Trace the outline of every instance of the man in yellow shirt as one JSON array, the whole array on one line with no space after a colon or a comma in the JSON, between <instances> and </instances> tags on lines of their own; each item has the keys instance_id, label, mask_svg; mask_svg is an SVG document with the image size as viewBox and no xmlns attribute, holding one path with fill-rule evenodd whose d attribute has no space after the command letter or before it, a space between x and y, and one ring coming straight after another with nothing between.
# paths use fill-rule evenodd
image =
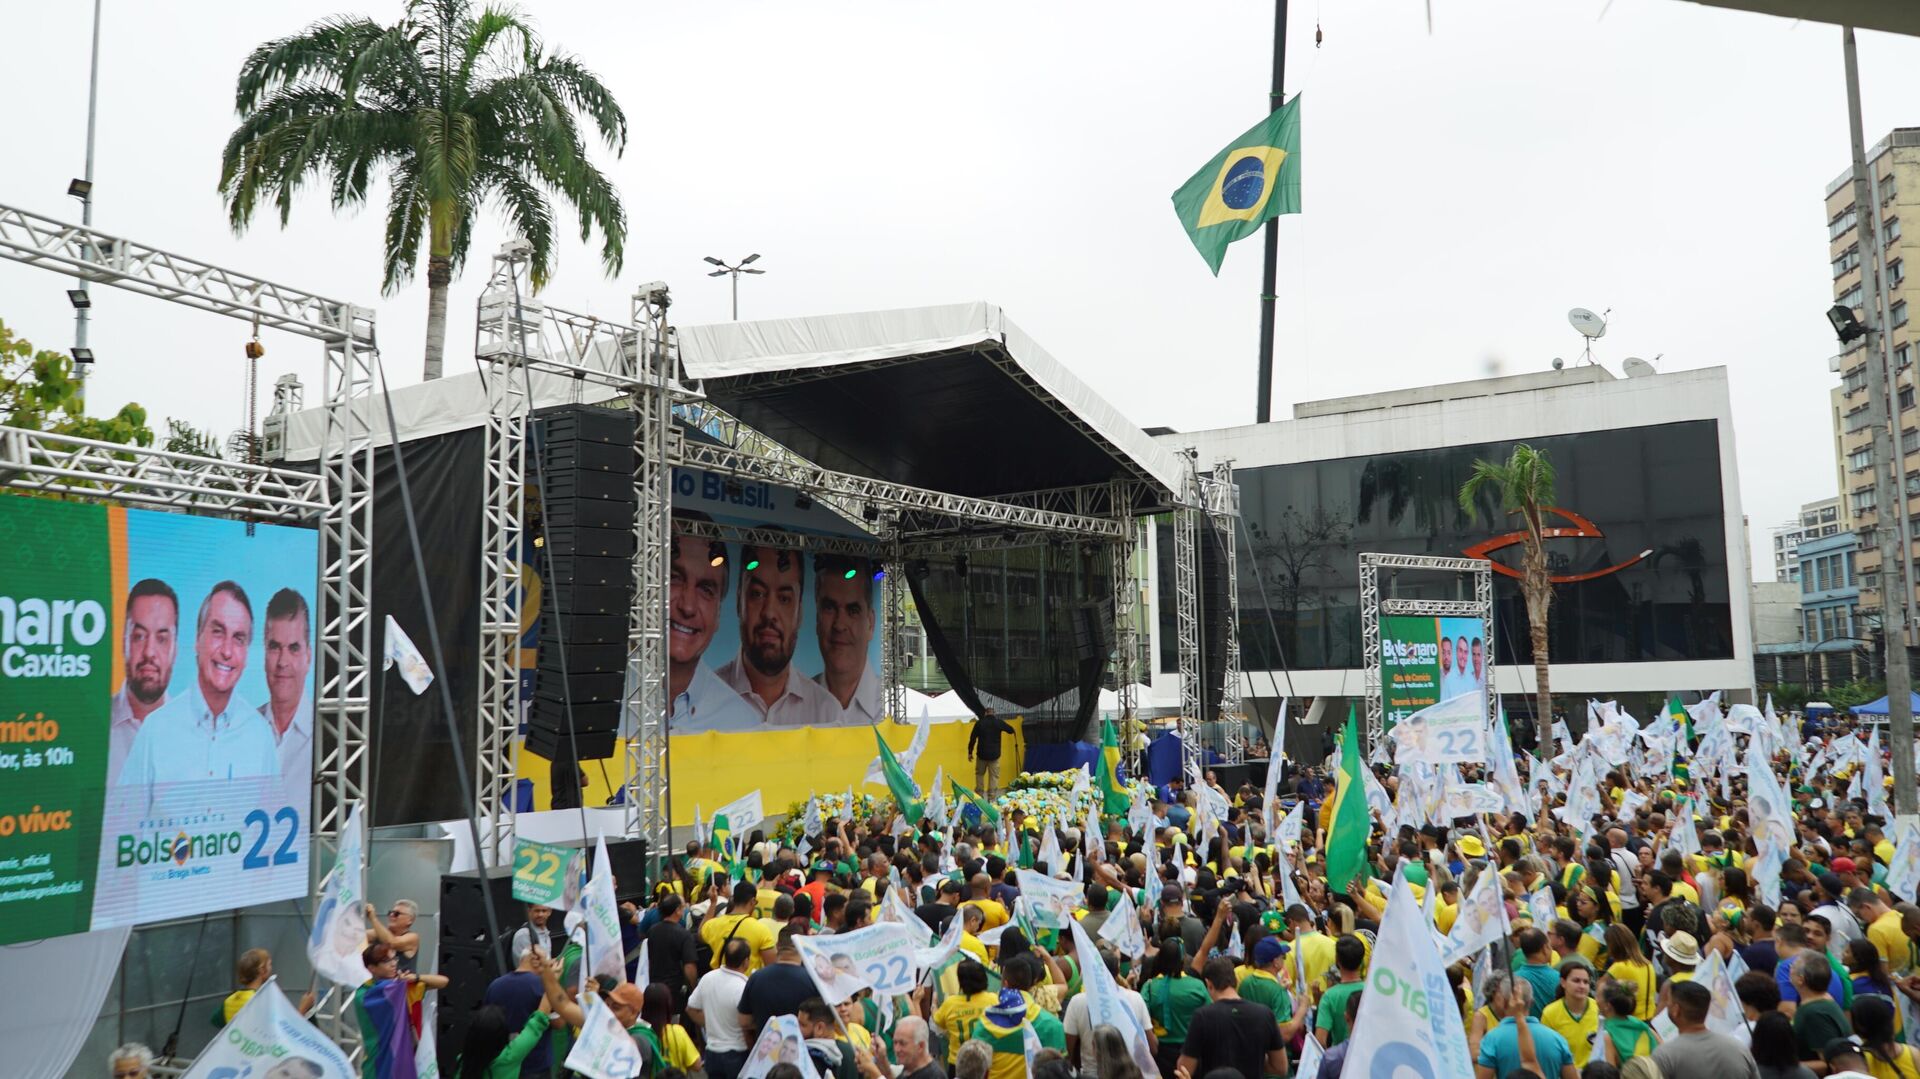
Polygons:
<instances>
[{"instance_id":1,"label":"man in yellow shirt","mask_svg":"<svg viewBox=\"0 0 1920 1079\"><path fill-rule=\"evenodd\" d=\"M1903 927L1901 915L1890 907L1868 888L1857 887L1848 894L1848 905L1854 915L1866 929L1866 935L1886 963L1890 972L1900 971L1908 964L1910 951L1909 942Z\"/></svg>"},{"instance_id":2,"label":"man in yellow shirt","mask_svg":"<svg viewBox=\"0 0 1920 1079\"><path fill-rule=\"evenodd\" d=\"M962 904L963 908L971 906L980 909L985 919L985 929L991 930L1010 921L1010 916L1005 905L991 898L989 894L992 884L991 878L985 873L977 873L968 881L971 896Z\"/></svg>"},{"instance_id":3,"label":"man in yellow shirt","mask_svg":"<svg viewBox=\"0 0 1920 1079\"><path fill-rule=\"evenodd\" d=\"M1300 962L1304 967L1309 986L1322 984L1323 975L1335 964L1335 939L1316 930L1306 907L1297 904L1286 911L1286 923L1296 945L1300 950ZM1295 986L1297 990L1305 991L1308 987Z\"/></svg>"},{"instance_id":4,"label":"man in yellow shirt","mask_svg":"<svg viewBox=\"0 0 1920 1079\"><path fill-rule=\"evenodd\" d=\"M699 938L710 947L713 957L711 966L716 969L720 966L725 943L730 937L745 940L749 945L750 957L747 969L750 973L773 961L776 939L756 916L758 893L752 882L742 881L736 884L732 893L730 908L726 914L711 915L700 925Z\"/></svg>"}]
</instances>

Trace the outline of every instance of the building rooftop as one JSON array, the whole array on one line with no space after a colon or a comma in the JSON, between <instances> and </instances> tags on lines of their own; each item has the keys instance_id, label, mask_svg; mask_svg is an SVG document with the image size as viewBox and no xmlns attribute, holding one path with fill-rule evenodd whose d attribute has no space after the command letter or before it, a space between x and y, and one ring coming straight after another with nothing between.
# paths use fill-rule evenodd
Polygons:
<instances>
[{"instance_id":1,"label":"building rooftop","mask_svg":"<svg viewBox=\"0 0 1920 1079\"><path fill-rule=\"evenodd\" d=\"M1865 158L1870 165L1894 147L1920 147L1920 126L1895 129L1867 150ZM1826 188L1826 197L1830 198L1853 181L1852 167L1850 163Z\"/></svg>"},{"instance_id":2,"label":"building rooftop","mask_svg":"<svg viewBox=\"0 0 1920 1079\"><path fill-rule=\"evenodd\" d=\"M1297 420L1417 405L1497 396L1572 385L1615 381L1616 377L1602 365L1581 363L1569 367L1446 384L1297 403L1293 409L1293 418Z\"/></svg>"}]
</instances>

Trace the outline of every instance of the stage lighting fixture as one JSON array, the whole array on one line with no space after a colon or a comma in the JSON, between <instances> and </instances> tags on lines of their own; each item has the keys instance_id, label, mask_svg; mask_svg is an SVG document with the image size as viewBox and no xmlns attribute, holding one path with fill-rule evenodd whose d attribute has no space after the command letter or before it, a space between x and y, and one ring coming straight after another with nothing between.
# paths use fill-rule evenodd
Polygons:
<instances>
[{"instance_id":1,"label":"stage lighting fixture","mask_svg":"<svg viewBox=\"0 0 1920 1079\"><path fill-rule=\"evenodd\" d=\"M753 559L745 563L744 570L750 572L757 569L761 562L757 559Z\"/></svg>"},{"instance_id":2,"label":"stage lighting fixture","mask_svg":"<svg viewBox=\"0 0 1920 1079\"><path fill-rule=\"evenodd\" d=\"M796 510L805 511L811 509L814 504L814 500L805 493L796 491L793 500L793 505Z\"/></svg>"},{"instance_id":3,"label":"stage lighting fixture","mask_svg":"<svg viewBox=\"0 0 1920 1079\"><path fill-rule=\"evenodd\" d=\"M844 579L851 580L855 578L858 572L857 568L848 568L844 573Z\"/></svg>"},{"instance_id":4,"label":"stage lighting fixture","mask_svg":"<svg viewBox=\"0 0 1920 1079\"><path fill-rule=\"evenodd\" d=\"M957 555L953 563L955 572L957 576L964 579L968 576L969 566L969 560L967 554L963 554Z\"/></svg>"},{"instance_id":5,"label":"stage lighting fixture","mask_svg":"<svg viewBox=\"0 0 1920 1079\"><path fill-rule=\"evenodd\" d=\"M875 581L882 581L886 576L886 572L884 568L879 568L874 571L872 578Z\"/></svg>"},{"instance_id":6,"label":"stage lighting fixture","mask_svg":"<svg viewBox=\"0 0 1920 1079\"><path fill-rule=\"evenodd\" d=\"M544 537L536 535L531 542L536 549L540 549L544 547Z\"/></svg>"},{"instance_id":7,"label":"stage lighting fixture","mask_svg":"<svg viewBox=\"0 0 1920 1079\"><path fill-rule=\"evenodd\" d=\"M875 523L880 519L881 511L879 507L868 502L863 508L862 514L864 519L869 523Z\"/></svg>"},{"instance_id":8,"label":"stage lighting fixture","mask_svg":"<svg viewBox=\"0 0 1920 1079\"><path fill-rule=\"evenodd\" d=\"M66 291L71 305L74 309L86 309L91 307L90 293L84 289L71 289Z\"/></svg>"},{"instance_id":9,"label":"stage lighting fixture","mask_svg":"<svg viewBox=\"0 0 1920 1079\"><path fill-rule=\"evenodd\" d=\"M93 351L86 347L75 347L70 350L70 354L75 364L91 364L96 360Z\"/></svg>"},{"instance_id":10,"label":"stage lighting fixture","mask_svg":"<svg viewBox=\"0 0 1920 1079\"><path fill-rule=\"evenodd\" d=\"M717 568L723 565L726 560L724 554L715 556L710 559L710 566Z\"/></svg>"},{"instance_id":11,"label":"stage lighting fixture","mask_svg":"<svg viewBox=\"0 0 1920 1079\"><path fill-rule=\"evenodd\" d=\"M74 178L70 182L67 192L70 197L85 200L89 199L93 188L93 181L79 178Z\"/></svg>"},{"instance_id":12,"label":"stage lighting fixture","mask_svg":"<svg viewBox=\"0 0 1920 1079\"><path fill-rule=\"evenodd\" d=\"M737 479L728 479L724 482L723 489L725 494L730 500L739 501L744 495L744 487Z\"/></svg>"},{"instance_id":13,"label":"stage lighting fixture","mask_svg":"<svg viewBox=\"0 0 1920 1079\"><path fill-rule=\"evenodd\" d=\"M1845 344L1864 336L1868 331L1864 325L1860 323L1850 307L1843 304L1835 304L1827 311L1827 316L1841 343Z\"/></svg>"}]
</instances>

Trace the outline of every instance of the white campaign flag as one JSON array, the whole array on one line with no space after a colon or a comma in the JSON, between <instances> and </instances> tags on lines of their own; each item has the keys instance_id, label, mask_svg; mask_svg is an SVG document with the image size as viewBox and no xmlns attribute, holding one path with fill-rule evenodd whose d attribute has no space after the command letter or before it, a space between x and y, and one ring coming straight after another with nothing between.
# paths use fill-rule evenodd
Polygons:
<instances>
[{"instance_id":1,"label":"white campaign flag","mask_svg":"<svg viewBox=\"0 0 1920 1079\"><path fill-rule=\"evenodd\" d=\"M1862 771L1866 788L1866 797L1869 813L1885 818L1889 816L1887 804L1880 729L1876 726L1872 731L1867 745L1866 758Z\"/></svg>"},{"instance_id":2,"label":"white campaign flag","mask_svg":"<svg viewBox=\"0 0 1920 1079\"><path fill-rule=\"evenodd\" d=\"M847 932L816 936L794 936L804 966L824 1001L835 1005L852 998L863 990L872 989L876 996L909 994L917 983L912 961L916 950L927 947L918 941L916 931L894 922L880 922Z\"/></svg>"},{"instance_id":3,"label":"white campaign flag","mask_svg":"<svg viewBox=\"0 0 1920 1079\"><path fill-rule=\"evenodd\" d=\"M823 829L823 822L820 815L818 797L810 797L803 815L802 828L802 834L809 837L821 835Z\"/></svg>"},{"instance_id":4,"label":"white campaign flag","mask_svg":"<svg viewBox=\"0 0 1920 1079\"><path fill-rule=\"evenodd\" d=\"M1708 956L1699 966L1693 979L1706 986L1714 994L1705 1021L1708 1029L1726 1036L1745 1027L1746 1021L1733 981L1719 952L1709 951Z\"/></svg>"},{"instance_id":5,"label":"white campaign flag","mask_svg":"<svg viewBox=\"0 0 1920 1079\"><path fill-rule=\"evenodd\" d=\"M765 815L762 803L762 790L756 789L716 810L716 819L723 815L727 820L733 836L743 841L750 831L765 821Z\"/></svg>"},{"instance_id":6,"label":"white campaign flag","mask_svg":"<svg viewBox=\"0 0 1920 1079\"><path fill-rule=\"evenodd\" d=\"M930 717L927 708L923 706L916 727L909 745L906 749L895 752L895 757L903 770L911 776L919 759L925 753L930 731ZM882 757L876 755L870 763L863 779L864 783L882 786L887 785Z\"/></svg>"},{"instance_id":7,"label":"white campaign flag","mask_svg":"<svg viewBox=\"0 0 1920 1079\"><path fill-rule=\"evenodd\" d=\"M1094 1029L1104 1025L1114 1026L1126 1040L1130 1054L1146 1076L1157 1074L1146 1032L1122 994L1117 983L1100 957L1095 943L1077 921L1069 925L1076 955L1082 957L1083 989L1086 995L1089 1026ZM1120 915L1116 910L1108 922Z\"/></svg>"},{"instance_id":8,"label":"white campaign flag","mask_svg":"<svg viewBox=\"0 0 1920 1079\"><path fill-rule=\"evenodd\" d=\"M366 944L368 927L365 915L366 897L363 890L365 830L362 805L355 804L339 837L339 852L335 865L322 884L321 894L314 915L306 948L313 972L352 990L371 979L361 957Z\"/></svg>"},{"instance_id":9,"label":"white campaign flag","mask_svg":"<svg viewBox=\"0 0 1920 1079\"><path fill-rule=\"evenodd\" d=\"M1764 847L1770 845L1784 852L1792 847L1795 836L1795 825L1791 815L1792 804L1775 775L1769 761L1763 755L1749 751L1747 758L1750 827L1757 846Z\"/></svg>"},{"instance_id":10,"label":"white campaign flag","mask_svg":"<svg viewBox=\"0 0 1920 1079\"><path fill-rule=\"evenodd\" d=\"M436 1034L438 992L423 997L421 1003L421 1028L416 1040L414 1062L416 1079L438 1079L441 1074L438 1061Z\"/></svg>"},{"instance_id":11,"label":"white campaign flag","mask_svg":"<svg viewBox=\"0 0 1920 1079\"><path fill-rule=\"evenodd\" d=\"M1298 847L1301 841L1304 824L1305 799L1297 802L1280 821L1277 830L1277 844L1283 851L1288 847Z\"/></svg>"},{"instance_id":12,"label":"white campaign flag","mask_svg":"<svg viewBox=\"0 0 1920 1079\"><path fill-rule=\"evenodd\" d=\"M1065 857L1059 842L1056 829L1051 821L1042 825L1042 836L1036 856L1037 863L1045 865L1049 874L1063 873L1066 869Z\"/></svg>"},{"instance_id":13,"label":"white campaign flag","mask_svg":"<svg viewBox=\"0 0 1920 1079\"><path fill-rule=\"evenodd\" d=\"M904 896L905 889L901 887L888 887L876 920L901 925L913 931L921 947L932 941L934 934L930 927L920 918Z\"/></svg>"},{"instance_id":14,"label":"white campaign flag","mask_svg":"<svg viewBox=\"0 0 1920 1079\"><path fill-rule=\"evenodd\" d=\"M280 989L276 980L269 979L237 1013L221 1034L209 1043L181 1079L232 1079L243 1076L286 1076L290 1079L358 1079L359 1073L346 1054L301 1015Z\"/></svg>"},{"instance_id":15,"label":"white campaign flag","mask_svg":"<svg viewBox=\"0 0 1920 1079\"><path fill-rule=\"evenodd\" d=\"M581 909L588 938L585 950L587 961L584 968L593 974L611 977L618 981L625 981L625 966L618 905L615 895L612 869L603 836L596 838L593 868L582 895Z\"/></svg>"},{"instance_id":16,"label":"white campaign flag","mask_svg":"<svg viewBox=\"0 0 1920 1079\"><path fill-rule=\"evenodd\" d=\"M772 1016L751 1049L748 1059L739 1074L739 1079L764 1079L773 1066L782 1063L791 1064L798 1068L803 1079L821 1079L808 1054L795 1015Z\"/></svg>"},{"instance_id":17,"label":"white campaign flag","mask_svg":"<svg viewBox=\"0 0 1920 1079\"><path fill-rule=\"evenodd\" d=\"M583 1024L564 1062L566 1068L592 1079L631 1079L645 1070L644 1052L596 992L584 995L586 1003Z\"/></svg>"},{"instance_id":18,"label":"white campaign flag","mask_svg":"<svg viewBox=\"0 0 1920 1079\"><path fill-rule=\"evenodd\" d=\"M1026 1072L1027 1079L1035 1079L1035 1062L1038 1053L1042 1050L1043 1046L1031 1022L1023 1023L1021 1028Z\"/></svg>"},{"instance_id":19,"label":"white campaign flag","mask_svg":"<svg viewBox=\"0 0 1920 1079\"><path fill-rule=\"evenodd\" d=\"M1140 924L1138 912L1129 893L1122 891L1119 900L1102 924L1098 936L1112 945L1117 952L1130 959L1139 959L1145 952L1145 936Z\"/></svg>"},{"instance_id":20,"label":"white campaign flag","mask_svg":"<svg viewBox=\"0 0 1920 1079\"><path fill-rule=\"evenodd\" d=\"M1544 886L1527 896L1527 906L1535 926L1543 932L1548 932L1557 916L1556 906L1552 891Z\"/></svg>"},{"instance_id":21,"label":"white campaign flag","mask_svg":"<svg viewBox=\"0 0 1920 1079\"><path fill-rule=\"evenodd\" d=\"M638 950L635 977L635 984L643 990L652 983L650 960L650 955L647 941L643 939Z\"/></svg>"},{"instance_id":22,"label":"white campaign flag","mask_svg":"<svg viewBox=\"0 0 1920 1079\"><path fill-rule=\"evenodd\" d=\"M1268 836L1273 837L1278 813L1278 785L1282 770L1284 756L1277 745L1271 749L1263 787L1262 805L1262 824ZM1289 699L1283 696L1276 714L1283 724Z\"/></svg>"},{"instance_id":23,"label":"white campaign flag","mask_svg":"<svg viewBox=\"0 0 1920 1079\"><path fill-rule=\"evenodd\" d=\"M1290 859L1282 849L1276 856L1274 870L1279 879L1282 892L1282 903L1288 908L1303 903L1294 879L1294 870Z\"/></svg>"},{"instance_id":24,"label":"white campaign flag","mask_svg":"<svg viewBox=\"0 0 1920 1079\"><path fill-rule=\"evenodd\" d=\"M1462 897L1456 918L1448 937L1449 945L1442 958L1444 964L1450 965L1508 936L1509 927L1499 876L1490 867L1482 870L1470 891Z\"/></svg>"},{"instance_id":25,"label":"white campaign flag","mask_svg":"<svg viewBox=\"0 0 1920 1079\"><path fill-rule=\"evenodd\" d=\"M1342 1074L1363 1077L1403 1074L1453 1077L1473 1074L1465 1037L1443 962L1403 872L1397 876L1378 933L1371 964Z\"/></svg>"},{"instance_id":26,"label":"white campaign flag","mask_svg":"<svg viewBox=\"0 0 1920 1079\"><path fill-rule=\"evenodd\" d=\"M423 694L434 679L434 673L404 630L392 616L385 617L383 649L383 669L393 669L397 664L400 676L415 695Z\"/></svg>"},{"instance_id":27,"label":"white campaign flag","mask_svg":"<svg viewBox=\"0 0 1920 1079\"><path fill-rule=\"evenodd\" d=\"M936 767L936 774L933 785L927 792L925 804L925 816L933 821L936 826L942 829L946 828L952 823L945 791L944 774L944 765Z\"/></svg>"},{"instance_id":28,"label":"white campaign flag","mask_svg":"<svg viewBox=\"0 0 1920 1079\"><path fill-rule=\"evenodd\" d=\"M1031 913L1036 927L1044 929L1062 929L1071 921L1073 912L1084 900L1084 887L1076 882L1053 878L1030 870L1016 869L1016 884L1021 899L1025 900Z\"/></svg>"},{"instance_id":29,"label":"white campaign flag","mask_svg":"<svg viewBox=\"0 0 1920 1079\"><path fill-rule=\"evenodd\" d=\"M946 932L939 940L930 946L916 948L912 955L912 964L917 978L926 971L935 969L946 963L948 959L958 952L964 936L964 918L954 917L949 919Z\"/></svg>"},{"instance_id":30,"label":"white campaign flag","mask_svg":"<svg viewBox=\"0 0 1920 1079\"><path fill-rule=\"evenodd\" d=\"M1889 891L1900 897L1912 896L1920 885L1920 818L1905 816L1894 819L1890 837L1896 849L1888 868L1885 884Z\"/></svg>"},{"instance_id":31,"label":"white campaign flag","mask_svg":"<svg viewBox=\"0 0 1920 1079\"><path fill-rule=\"evenodd\" d=\"M1302 1079L1317 1079L1324 1053L1312 1032L1305 1032L1296 1075Z\"/></svg>"}]
</instances>

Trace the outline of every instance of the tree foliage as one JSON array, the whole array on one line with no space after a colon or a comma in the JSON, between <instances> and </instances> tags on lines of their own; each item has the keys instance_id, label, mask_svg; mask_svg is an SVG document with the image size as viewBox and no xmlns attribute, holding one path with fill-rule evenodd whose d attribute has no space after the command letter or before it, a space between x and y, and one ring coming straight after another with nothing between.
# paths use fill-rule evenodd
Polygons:
<instances>
[{"instance_id":1,"label":"tree foliage","mask_svg":"<svg viewBox=\"0 0 1920 1079\"><path fill-rule=\"evenodd\" d=\"M364 17L337 16L257 47L241 66L234 105L242 120L225 145L219 186L236 233L269 207L285 226L297 192L311 181L326 186L334 210L364 206L378 172L388 180L383 288L390 293L410 280L427 242L429 297L428 366L435 378L444 337L446 286L467 257L478 209L490 202L498 204L513 229L531 244L532 283L540 288L552 273L556 255L552 194L571 205L584 243L596 227L603 236L601 258L609 276L621 269L627 220L616 190L589 159L582 117L616 155L625 149L627 119L600 79L571 56L547 51L529 23L511 8L490 6L476 13L469 0L411 0L401 21L386 27Z\"/></svg>"},{"instance_id":2,"label":"tree foliage","mask_svg":"<svg viewBox=\"0 0 1920 1079\"><path fill-rule=\"evenodd\" d=\"M150 446L154 440L145 409L137 403L127 403L109 416L89 416L84 413L81 398L82 386L69 355L36 348L0 321L0 423L13 427L68 435L121 444Z\"/></svg>"},{"instance_id":3,"label":"tree foliage","mask_svg":"<svg viewBox=\"0 0 1920 1079\"><path fill-rule=\"evenodd\" d=\"M1470 475L1458 492L1459 507L1470 518L1477 517L1482 499L1490 494L1506 514L1517 514L1523 520L1521 582L1530 633L1530 643L1536 679L1536 718L1538 745L1544 755L1551 756L1553 718L1549 682L1549 614L1552 597L1552 585L1546 562L1542 513L1555 502L1555 471L1546 453L1523 443L1515 446L1506 462L1474 461Z\"/></svg>"}]
</instances>

